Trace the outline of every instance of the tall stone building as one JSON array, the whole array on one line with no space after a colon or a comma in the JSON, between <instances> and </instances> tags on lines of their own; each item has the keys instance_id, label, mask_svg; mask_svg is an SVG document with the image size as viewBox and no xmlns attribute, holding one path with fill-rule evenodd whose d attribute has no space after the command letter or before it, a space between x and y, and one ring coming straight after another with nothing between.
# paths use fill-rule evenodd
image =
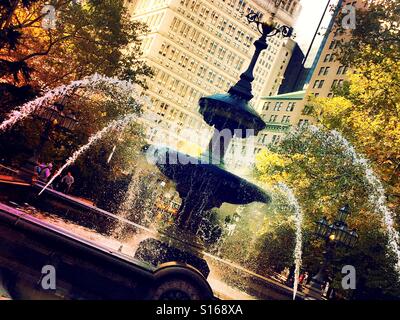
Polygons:
<instances>
[{"instance_id":1,"label":"tall stone building","mask_svg":"<svg viewBox=\"0 0 400 320\"><path fill-rule=\"evenodd\" d=\"M267 123L268 129L261 133L258 142L258 150L263 145L267 145L271 143L279 143L284 135L294 126L301 126L313 123L314 119L309 115L307 104L310 96L330 98L334 96L334 88L341 87L346 79L347 74L352 71L340 63L336 56L338 41L347 41L351 38L349 34L342 35L335 31L339 16L338 14L344 6L351 5L359 9L367 7L367 1L363 0L352 1L340 0L336 11L328 28L313 65L310 71L307 83L303 91L296 92L272 96L266 96L260 99L257 109Z\"/></svg>"},{"instance_id":2,"label":"tall stone building","mask_svg":"<svg viewBox=\"0 0 400 320\"><path fill-rule=\"evenodd\" d=\"M147 93L151 99L153 108L160 118L152 134L156 137L160 130L168 130L174 133L177 139L193 141L193 131L207 131L207 126L198 113L197 103L200 97L227 90L238 80L240 75L248 65L254 51L253 43L260 36L254 24L249 24L244 16L251 12L259 12L264 20L270 18L272 12L276 13L275 23L293 26L301 7L298 0L282 0L278 9L271 0L137 0L130 4L132 19L146 23L151 30L143 40L143 57L155 72L155 78L149 82L149 89ZM263 52L255 70L255 80L253 84L253 92L255 96L252 102L255 106L261 97L278 90L281 78L289 62L293 46L290 40L277 37L271 38L269 48ZM191 128L192 136L183 133L183 128ZM208 141L197 141L201 146Z\"/></svg>"}]
</instances>

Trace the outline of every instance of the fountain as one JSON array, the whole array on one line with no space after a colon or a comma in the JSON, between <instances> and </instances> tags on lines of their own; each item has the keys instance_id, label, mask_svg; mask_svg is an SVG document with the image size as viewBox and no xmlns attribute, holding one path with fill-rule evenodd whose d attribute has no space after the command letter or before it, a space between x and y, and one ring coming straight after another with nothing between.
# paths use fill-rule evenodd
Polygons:
<instances>
[{"instance_id":1,"label":"fountain","mask_svg":"<svg viewBox=\"0 0 400 320\"><path fill-rule=\"evenodd\" d=\"M72 155L60 169L56 172L42 189L39 194L39 196L51 185L58 176L60 176L65 169L73 164L81 154L85 153L90 147L98 141L102 139L106 134L113 130L122 131L128 125L134 121L139 119L137 113L132 113L127 115L123 119L114 120L101 130L89 137L87 144L83 145L76 151Z\"/></svg>"},{"instance_id":2,"label":"fountain","mask_svg":"<svg viewBox=\"0 0 400 320\"><path fill-rule=\"evenodd\" d=\"M0 122L0 133L10 129L17 123L23 120L40 108L44 108L49 106L57 99L63 97L72 92L80 88L88 87L93 89L105 84L113 87L121 89L121 91L129 93L139 104L144 104L148 102L140 96L139 90L139 86L135 85L128 81L120 80L115 77L111 78L98 74L94 74L94 75L86 77L81 80L74 81L67 85L62 85L56 88L49 90L43 95L18 107L9 113L4 121Z\"/></svg>"},{"instance_id":3,"label":"fountain","mask_svg":"<svg viewBox=\"0 0 400 320\"><path fill-rule=\"evenodd\" d=\"M361 167L364 172L365 178L372 190L369 199L370 203L374 206L375 212L381 214L382 218L382 221L388 237L388 242L387 246L390 252L392 252L396 260L394 267L400 281L400 236L395 226L395 215L388 207L386 203L386 196L383 184L373 170L367 159L360 155L346 138L336 130L326 132L315 126L309 126L308 130L316 135L319 134L324 141L341 145L344 149L346 153L352 160L353 164ZM294 133L299 134L300 132Z\"/></svg>"},{"instance_id":4,"label":"fountain","mask_svg":"<svg viewBox=\"0 0 400 320\"><path fill-rule=\"evenodd\" d=\"M227 94L218 94L201 98L199 102L200 112L207 124L214 127L215 131L207 149L200 158L195 158L166 147L156 146L149 146L146 151L149 159L154 163L163 174L175 183L177 191L183 202L177 214L176 225L163 231L169 236L158 239L149 239L142 241L136 253L136 258L156 266L160 264L172 261L176 261L194 266L206 277L210 274L207 264L201 256L202 243L197 234L201 220L207 211L213 208L218 208L224 203L243 205L255 202L270 203L270 197L262 190L255 185L229 172L224 169L224 157L230 142L233 137L245 139L257 134L267 126L249 105L249 101L253 98L251 84L254 79L253 73L258 59L262 51L268 48L267 38L280 33L285 37L290 37L292 32L290 28L285 26L276 28L270 24L260 22L259 15L252 13L247 16L249 23L255 23L262 36L254 44L256 49L248 69L242 74L238 83L231 88ZM189 252L186 245L182 247L182 241L191 246Z\"/></svg>"},{"instance_id":5,"label":"fountain","mask_svg":"<svg viewBox=\"0 0 400 320\"><path fill-rule=\"evenodd\" d=\"M276 186L280 189L285 193L290 204L294 208L295 214L296 237L294 254L295 262L294 280L293 295L293 300L295 300L297 294L299 282L300 271L302 263L302 245L303 241L302 238L303 214L300 206L293 192L285 183L280 183Z\"/></svg>"},{"instance_id":6,"label":"fountain","mask_svg":"<svg viewBox=\"0 0 400 320\"><path fill-rule=\"evenodd\" d=\"M255 43L256 50L249 67L242 75L240 81L225 94L218 94L200 99L200 112L208 125L215 127L215 132L206 151L200 158L192 157L165 147L151 146L146 149L158 169L175 184L177 192L182 200L182 204L177 214L176 225L157 232L150 228L134 224L124 217L117 217L102 210L62 196L70 205L78 206L77 215L86 217L80 221L88 223L87 219L99 219L100 223L94 223L98 229L100 225L110 226L110 220L117 221L114 236L120 236L123 227L122 222L130 227L134 226L152 236L142 242L143 234L135 240L140 241L135 257L154 266L151 270L165 268L164 262L173 262L184 263L193 266L207 278L210 271L207 261L213 260L267 282L285 296L287 292L271 281L235 264L205 252L202 241L198 234L201 222L208 211L225 203L244 205L255 202L270 203L270 196L255 185L229 172L224 169L224 157L232 137L245 139L256 135L265 128L265 124L249 105L249 101L253 98L251 84L254 79L253 72L260 53L268 47L267 38L280 32L285 36L290 36L291 30L286 27L277 29L270 25L261 23L254 14L248 16L249 22L255 22L262 36ZM55 99L76 88L86 85L100 84L104 82L124 87L125 83L121 83L116 79L110 79L95 75L93 79L87 79L83 82L74 83L66 88L62 87L50 92L43 98L27 103L10 114L8 119L0 125L0 132L9 129L16 123L27 117L39 107L45 107ZM110 123L104 128L90 137L88 143L77 150L42 190L40 194L69 166L80 156L112 130L120 131L133 121L140 120L137 114L133 113ZM127 206L141 193L139 192L128 199ZM128 211L129 207L122 206L121 211ZM122 244L117 252L121 253L124 249ZM54 196L55 192L48 190L47 193ZM95 214L87 215L85 209ZM196 280L199 284L203 283L201 278ZM209 292L208 287L202 291ZM135 180L131 188L135 188ZM140 168L136 174L140 175ZM190 266L184 272L191 269Z\"/></svg>"}]
</instances>

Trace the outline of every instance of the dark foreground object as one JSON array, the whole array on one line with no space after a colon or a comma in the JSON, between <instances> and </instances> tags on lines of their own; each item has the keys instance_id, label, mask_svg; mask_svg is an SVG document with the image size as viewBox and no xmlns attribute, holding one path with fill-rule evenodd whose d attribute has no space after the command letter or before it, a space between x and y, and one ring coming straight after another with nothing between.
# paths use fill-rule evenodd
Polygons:
<instances>
[{"instance_id":1,"label":"dark foreground object","mask_svg":"<svg viewBox=\"0 0 400 320\"><path fill-rule=\"evenodd\" d=\"M86 299L173 300L207 300L213 298L212 290L202 275L192 268L174 263L161 265L156 268L109 249L88 241L0 203L0 291L7 292L11 299ZM45 290L42 285L42 281L47 273L42 273L44 266L53 266L56 272L56 289Z\"/></svg>"},{"instance_id":2,"label":"dark foreground object","mask_svg":"<svg viewBox=\"0 0 400 320\"><path fill-rule=\"evenodd\" d=\"M206 279L210 272L210 270L205 260L199 257L194 253L189 252L181 250L157 239L150 238L141 242L138 249L135 254L135 258L141 261L146 261L150 263L154 266L162 265L167 262L174 261L184 264L192 266L201 272Z\"/></svg>"},{"instance_id":3,"label":"dark foreground object","mask_svg":"<svg viewBox=\"0 0 400 320\"><path fill-rule=\"evenodd\" d=\"M151 258L146 258L151 264L142 262L105 247L101 247L72 233L67 234L51 225L4 205L11 202L22 204L26 203L44 212L49 212L65 220L94 230L107 237L109 231L116 223L118 217L108 212L53 190L47 190L41 197L37 196L42 187L26 183L4 182L0 181L0 297L2 286L6 286L14 299L161 299L208 299L213 297L205 276L209 271L201 257L201 250L186 243L192 243L187 233L180 234L168 233L173 247L193 253L197 261L180 259L180 263L164 263L166 259L152 260L157 257L153 252ZM246 292L260 299L269 300L292 300L292 290L270 279L249 276L246 281L248 285ZM57 271L57 292L42 290L40 284L42 267L53 263ZM235 286L242 285L246 273L231 271L228 285ZM134 235L137 231L137 226L127 223L126 230ZM231 299L223 292L216 292L223 299ZM159 239L168 244L165 236ZM146 243L154 243L150 238ZM300 300L305 298L299 293ZM193 267L186 265L191 263Z\"/></svg>"}]
</instances>

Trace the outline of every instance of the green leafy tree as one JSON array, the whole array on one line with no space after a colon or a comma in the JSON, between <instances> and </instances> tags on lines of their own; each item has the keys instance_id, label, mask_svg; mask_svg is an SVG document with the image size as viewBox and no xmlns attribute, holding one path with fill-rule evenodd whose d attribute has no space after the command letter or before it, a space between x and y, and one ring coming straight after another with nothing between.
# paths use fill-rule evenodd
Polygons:
<instances>
[{"instance_id":1,"label":"green leafy tree","mask_svg":"<svg viewBox=\"0 0 400 320\"><path fill-rule=\"evenodd\" d=\"M81 4L72 1L54 0L49 3L56 9L56 28L43 28L43 19L47 18L43 9L47 2L39 0L31 1L10 0L1 2L0 7L2 14L0 21L0 76L4 85L0 86L4 95L11 95L10 99L6 99L7 105L12 104L13 93L24 86L29 85L37 92L45 88L52 87L82 78L95 72L109 76L115 76L145 85L145 76L151 75L151 70L144 62L139 59L141 53L139 36L148 30L145 25L131 20L124 1L120 0L109 0L105 1L91 0L85 1ZM3 109L7 109L3 101Z\"/></svg>"},{"instance_id":2,"label":"green leafy tree","mask_svg":"<svg viewBox=\"0 0 400 320\"><path fill-rule=\"evenodd\" d=\"M386 245L388 240L385 234L381 216L374 212L373 204L369 203L369 194L373 191L366 181L362 168L353 164L353 159L343 147L327 139L324 129L319 133L304 129L290 135L278 146L271 146L269 151L262 152L257 158L257 172L259 180L268 185L272 185L279 181L284 181L294 189L305 216L303 229L304 233L304 268L314 275L318 270L324 246L323 242L313 237L314 227L314 222L325 216L332 221L336 220L337 209L347 202L350 206L352 213L348 221L350 226L357 229L360 236L358 244L351 251L339 248L331 264L331 272L335 277L333 286L345 296L362 299L374 297L379 298L392 298L400 296L400 286L393 267L394 259L387 250ZM357 270L359 288L353 293L345 291L341 292L341 268L346 264L354 265ZM283 242L281 250L286 249Z\"/></svg>"},{"instance_id":3,"label":"green leafy tree","mask_svg":"<svg viewBox=\"0 0 400 320\"><path fill-rule=\"evenodd\" d=\"M40 0L34 1L8 0L0 3L1 20L0 25L0 119L4 117L10 110L48 89L97 73L135 82L145 87L147 77L152 75L151 69L140 59L140 36L148 30L144 24L131 20L124 0L109 0L105 1L91 0L79 2L56 0L48 2ZM61 165L77 148L87 142L88 137L104 127L112 120L121 118L130 113L141 113L141 107L130 96L128 92L123 92L117 88L104 86L93 90L79 89L60 100L67 110L75 114L80 124L74 132L67 132L56 126L49 133L40 157L42 161L51 161L57 166ZM72 169L78 178L74 188L74 192L93 199L98 203L112 202L126 185L138 151L143 141L143 135L140 126L133 124L124 132L111 134L86 154ZM39 146L41 138L47 124L32 117L18 124L9 131L0 135L0 153L3 161L19 166L25 162ZM47 14L42 10L47 3L55 7L57 17L55 28L45 29L42 24ZM115 145L117 149L111 162L106 162Z\"/></svg>"}]
</instances>

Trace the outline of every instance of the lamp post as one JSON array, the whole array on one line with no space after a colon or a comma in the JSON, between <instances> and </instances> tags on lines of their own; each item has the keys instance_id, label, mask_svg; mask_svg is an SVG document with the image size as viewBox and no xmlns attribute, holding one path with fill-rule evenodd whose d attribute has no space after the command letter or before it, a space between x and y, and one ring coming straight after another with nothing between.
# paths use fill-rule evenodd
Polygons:
<instances>
[{"instance_id":1,"label":"lamp post","mask_svg":"<svg viewBox=\"0 0 400 320\"><path fill-rule=\"evenodd\" d=\"M336 247L340 245L349 248L354 247L359 237L356 230L350 230L346 221L347 218L350 214L350 208L348 204L346 204L338 210L338 218L330 225L326 217L324 217L316 223L316 236L326 241L325 243L324 259L318 272L312 279L310 283L310 289L320 296L322 292L323 286L326 282L328 277L328 271L327 271L329 263L332 259Z\"/></svg>"},{"instance_id":2,"label":"lamp post","mask_svg":"<svg viewBox=\"0 0 400 320\"><path fill-rule=\"evenodd\" d=\"M49 139L50 134L55 127L58 127L68 132L71 132L75 130L78 124L75 116L71 113L64 113L65 106L61 103L56 103L52 105L45 107L40 107L36 109L33 115L37 118L45 122L46 124L45 128L40 136L40 142L34 154L35 161L37 161L39 156L43 149L45 144Z\"/></svg>"}]
</instances>

